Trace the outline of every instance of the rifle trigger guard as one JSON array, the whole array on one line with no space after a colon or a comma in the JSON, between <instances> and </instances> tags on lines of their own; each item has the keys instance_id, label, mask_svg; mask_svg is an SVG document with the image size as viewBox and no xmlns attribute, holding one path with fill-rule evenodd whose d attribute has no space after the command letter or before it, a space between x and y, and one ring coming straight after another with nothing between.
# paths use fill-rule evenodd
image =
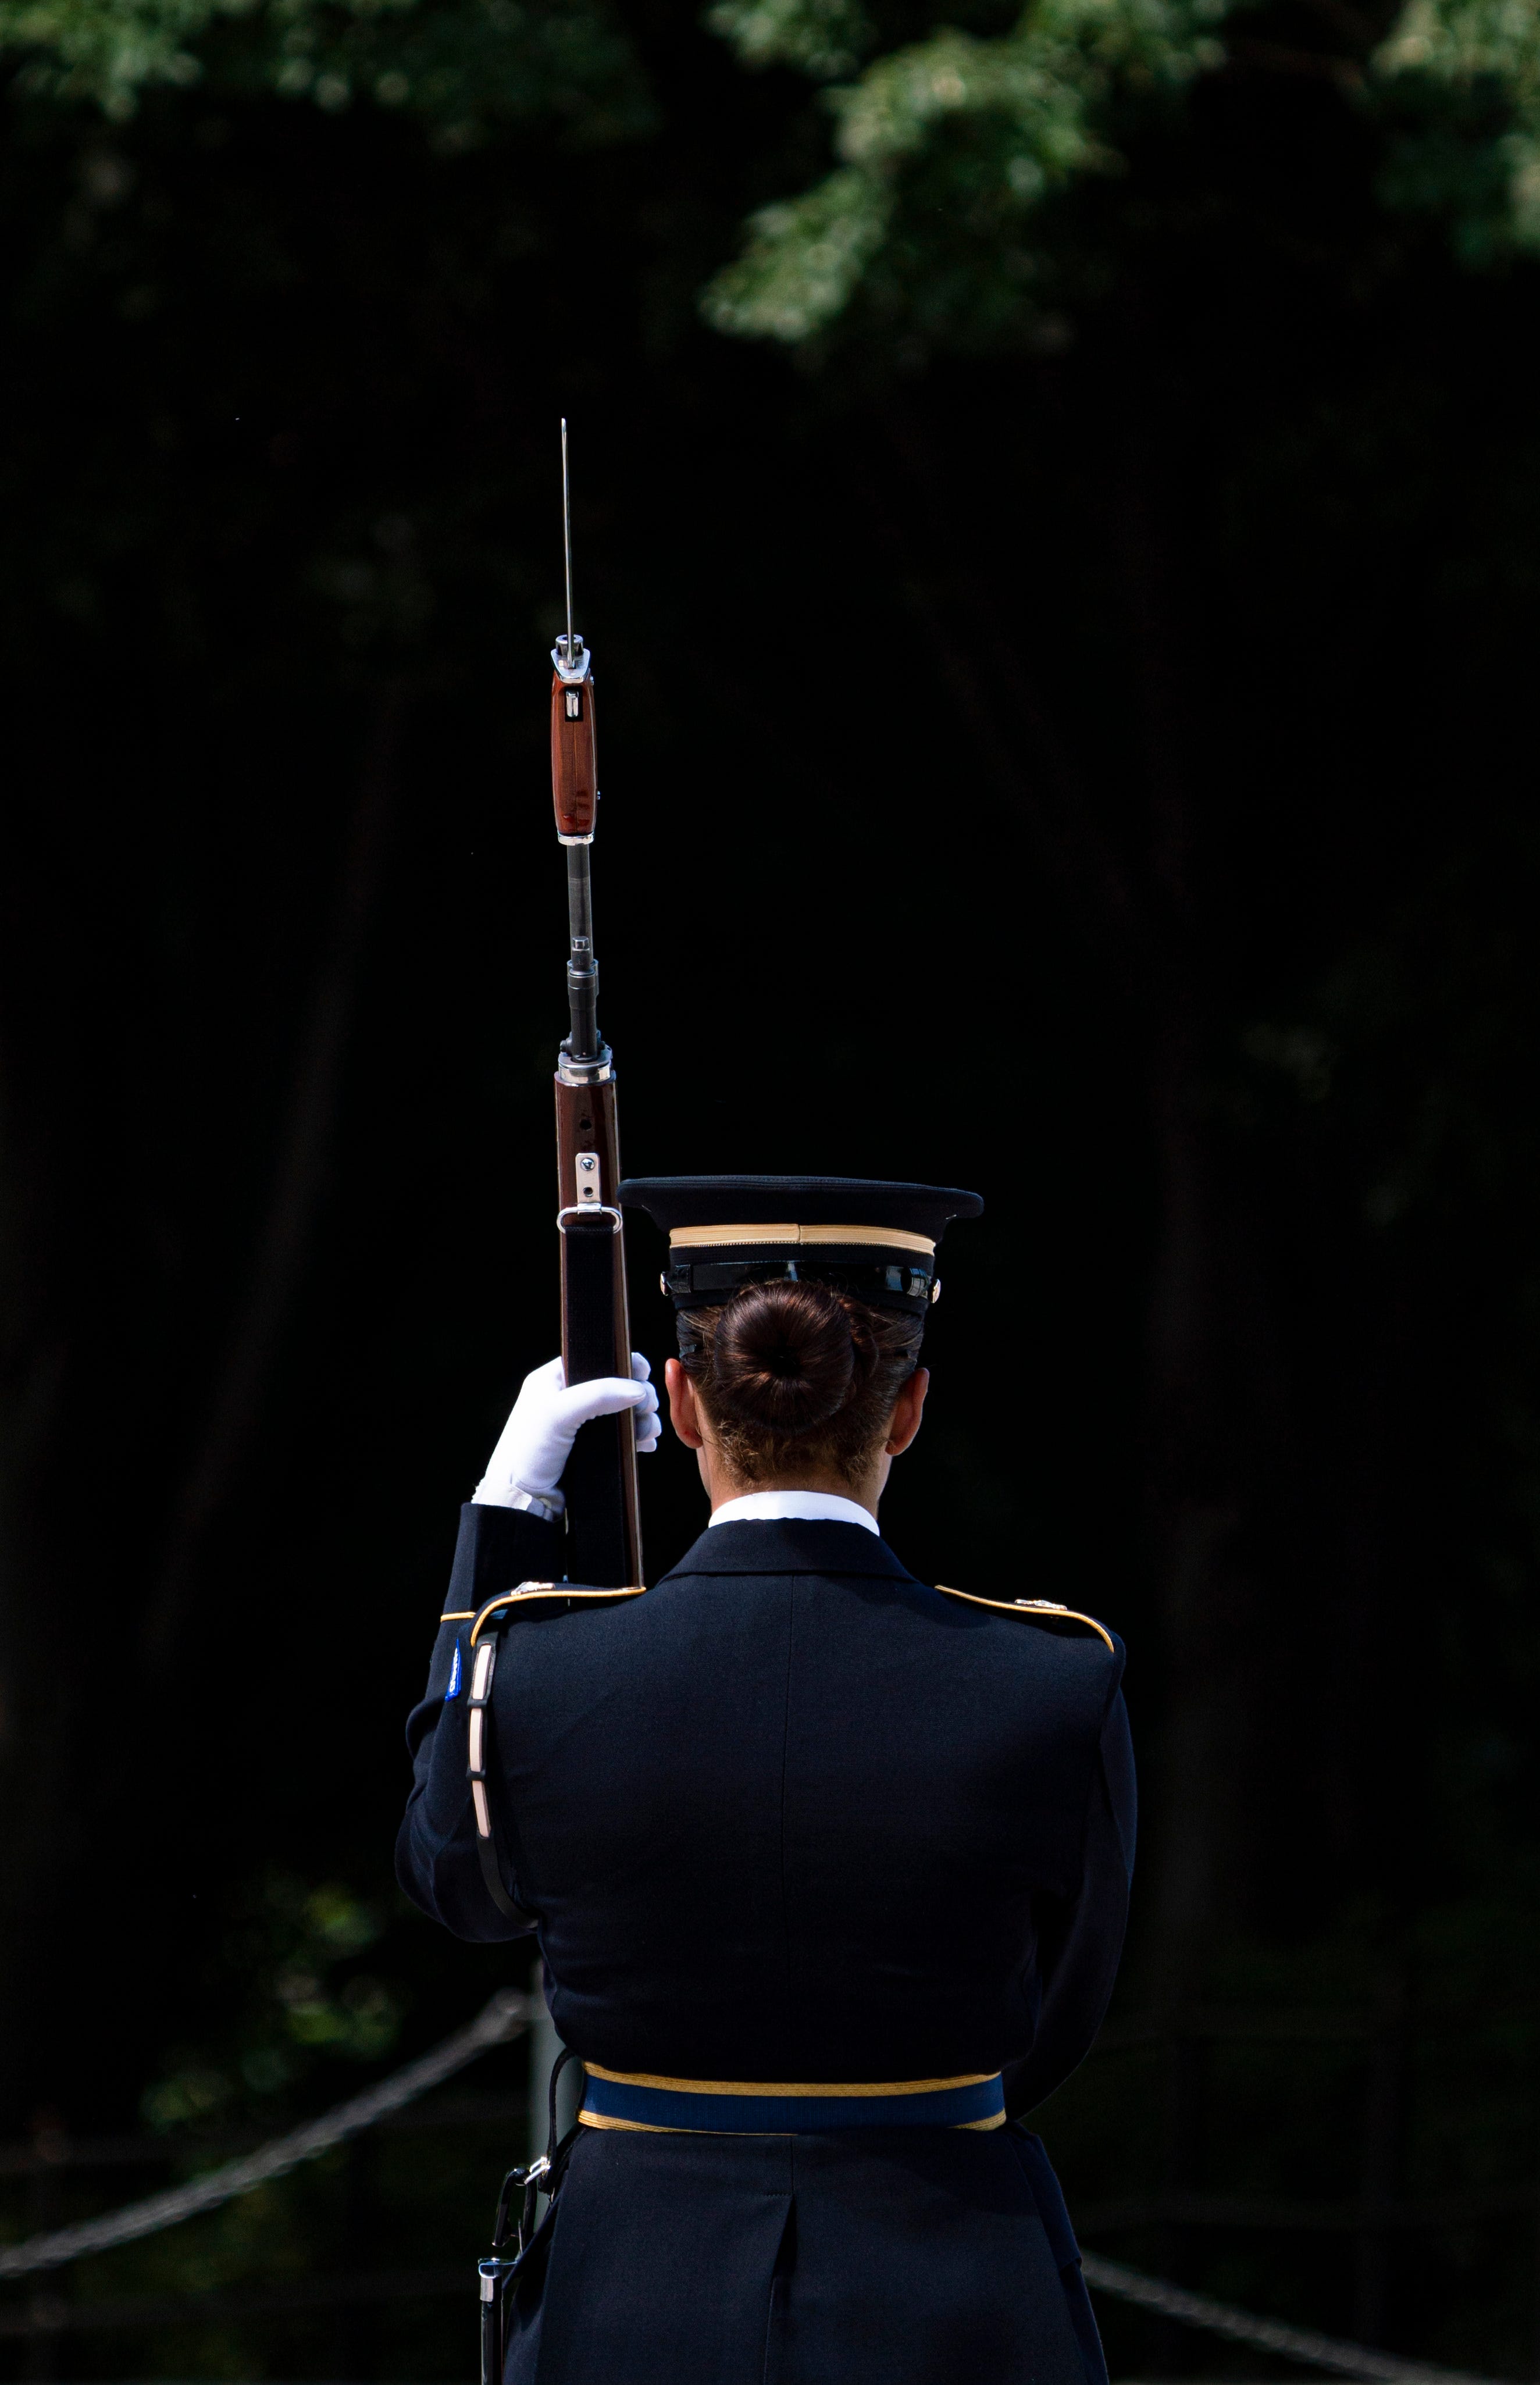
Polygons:
<instances>
[{"instance_id":1,"label":"rifle trigger guard","mask_svg":"<svg viewBox=\"0 0 1540 2385\"><path fill-rule=\"evenodd\" d=\"M623 1230L623 1218L621 1211L613 1205L595 1203L584 1203L581 1205L570 1205L558 1210L556 1222L558 1232L565 1234L568 1230L565 1220L573 1217L607 1216L612 1220L611 1233L618 1234Z\"/></svg>"}]
</instances>

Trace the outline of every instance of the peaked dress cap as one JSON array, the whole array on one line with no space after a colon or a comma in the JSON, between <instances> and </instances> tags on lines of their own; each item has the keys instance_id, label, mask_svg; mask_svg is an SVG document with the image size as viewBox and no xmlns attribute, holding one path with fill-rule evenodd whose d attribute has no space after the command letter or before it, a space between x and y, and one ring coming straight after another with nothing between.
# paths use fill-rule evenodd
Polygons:
<instances>
[{"instance_id":1,"label":"peaked dress cap","mask_svg":"<svg viewBox=\"0 0 1540 2385\"><path fill-rule=\"evenodd\" d=\"M679 1309L724 1303L745 1283L805 1279L821 1281L870 1304L923 1317L936 1294L935 1250L948 1222L978 1217L983 1205L980 1195L961 1189L906 1182L820 1176L684 1176L627 1179L619 1188L621 1205L645 1210L670 1239L669 1263L661 1285Z\"/></svg>"}]
</instances>

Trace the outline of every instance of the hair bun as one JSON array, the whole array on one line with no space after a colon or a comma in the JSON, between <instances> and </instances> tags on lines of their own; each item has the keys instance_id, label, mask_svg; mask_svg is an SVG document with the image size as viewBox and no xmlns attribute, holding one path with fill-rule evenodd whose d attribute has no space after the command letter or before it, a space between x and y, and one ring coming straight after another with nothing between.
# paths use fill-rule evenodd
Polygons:
<instances>
[{"instance_id":1,"label":"hair bun","mask_svg":"<svg viewBox=\"0 0 1540 2385\"><path fill-rule=\"evenodd\" d=\"M843 1407L858 1377L869 1374L876 1354L866 1346L868 1339L839 1295L819 1282L781 1281L742 1287L725 1306L713 1341L713 1389L724 1415L737 1421L793 1434L824 1424Z\"/></svg>"}]
</instances>

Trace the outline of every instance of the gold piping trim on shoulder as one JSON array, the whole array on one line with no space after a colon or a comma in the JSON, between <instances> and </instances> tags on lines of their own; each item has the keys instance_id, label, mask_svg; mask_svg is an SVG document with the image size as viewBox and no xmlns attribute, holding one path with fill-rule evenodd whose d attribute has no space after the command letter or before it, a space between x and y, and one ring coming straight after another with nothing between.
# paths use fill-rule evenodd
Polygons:
<instances>
[{"instance_id":1,"label":"gold piping trim on shoulder","mask_svg":"<svg viewBox=\"0 0 1540 2385\"><path fill-rule=\"evenodd\" d=\"M764 1244L828 1245L870 1245L933 1256L935 1241L904 1230L869 1225L803 1225L792 1222L745 1223L678 1228L670 1230L670 1250L681 1250Z\"/></svg>"},{"instance_id":2,"label":"gold piping trim on shoulder","mask_svg":"<svg viewBox=\"0 0 1540 2385\"><path fill-rule=\"evenodd\" d=\"M951 2124L958 2129L976 2131L993 2130L1006 2125L1007 2116L1003 2111L970 2122Z\"/></svg>"},{"instance_id":3,"label":"gold piping trim on shoulder","mask_svg":"<svg viewBox=\"0 0 1540 2385\"><path fill-rule=\"evenodd\" d=\"M439 1619L441 1623L473 1619L477 1610L456 1610L442 1613Z\"/></svg>"},{"instance_id":4,"label":"gold piping trim on shoulder","mask_svg":"<svg viewBox=\"0 0 1540 2385\"><path fill-rule=\"evenodd\" d=\"M514 1590L487 1602L476 1616L469 1642L473 1649L488 1618L498 1610L516 1606L521 1602L534 1602L557 1595L574 1602L608 1603L645 1593L645 1584L602 1589L555 1582L526 1581Z\"/></svg>"},{"instance_id":5,"label":"gold piping trim on shoulder","mask_svg":"<svg viewBox=\"0 0 1540 2385\"><path fill-rule=\"evenodd\" d=\"M587 2075L613 2083L694 2094L854 2099L926 2093L990 2082L998 2073L976 2074L888 2082L752 2082L687 2079L653 2074L622 2074L585 2061L583 2067Z\"/></svg>"},{"instance_id":6,"label":"gold piping trim on shoulder","mask_svg":"<svg viewBox=\"0 0 1540 2385\"><path fill-rule=\"evenodd\" d=\"M1021 1598L1010 1600L992 1599L937 1583L936 1588L945 1595L997 1611L1027 1618L1036 1616L1048 1617L1083 1624L1096 1633L1110 1653L1116 1654L1115 1644L1107 1629L1094 1617L1053 1601Z\"/></svg>"}]
</instances>

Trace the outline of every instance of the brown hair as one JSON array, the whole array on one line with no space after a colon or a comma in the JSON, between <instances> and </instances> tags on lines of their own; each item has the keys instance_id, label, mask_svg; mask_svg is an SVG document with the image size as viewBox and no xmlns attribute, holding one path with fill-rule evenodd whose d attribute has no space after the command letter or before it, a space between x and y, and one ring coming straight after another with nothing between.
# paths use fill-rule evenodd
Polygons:
<instances>
[{"instance_id":1,"label":"brown hair","mask_svg":"<svg viewBox=\"0 0 1540 2385\"><path fill-rule=\"evenodd\" d=\"M814 1280L779 1280L742 1286L725 1305L682 1312L679 1318L681 1355L732 1474L750 1483L789 1472L833 1470L853 1485L862 1479L879 1450L899 1391L918 1365L924 1319L874 1308Z\"/></svg>"}]
</instances>

